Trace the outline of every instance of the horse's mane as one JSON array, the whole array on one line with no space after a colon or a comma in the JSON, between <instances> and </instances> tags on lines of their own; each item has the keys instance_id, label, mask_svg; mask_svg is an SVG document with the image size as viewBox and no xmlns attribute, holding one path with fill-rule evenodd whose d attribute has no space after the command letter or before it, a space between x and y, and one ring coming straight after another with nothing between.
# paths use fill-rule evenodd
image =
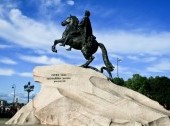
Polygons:
<instances>
[{"instance_id":1,"label":"horse's mane","mask_svg":"<svg viewBox=\"0 0 170 126\"><path fill-rule=\"evenodd\" d=\"M75 21L76 21L78 25L79 21L77 17L75 16L70 16L70 18L71 18Z\"/></svg>"}]
</instances>

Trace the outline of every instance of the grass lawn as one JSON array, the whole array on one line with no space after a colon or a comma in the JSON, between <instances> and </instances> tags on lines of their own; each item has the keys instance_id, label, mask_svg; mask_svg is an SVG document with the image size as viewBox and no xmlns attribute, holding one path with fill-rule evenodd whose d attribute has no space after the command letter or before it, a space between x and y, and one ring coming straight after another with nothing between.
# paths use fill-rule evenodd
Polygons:
<instances>
[{"instance_id":1,"label":"grass lawn","mask_svg":"<svg viewBox=\"0 0 170 126\"><path fill-rule=\"evenodd\" d=\"M9 120L9 118L0 118L0 126L8 126L4 124L6 123L5 122Z\"/></svg>"}]
</instances>

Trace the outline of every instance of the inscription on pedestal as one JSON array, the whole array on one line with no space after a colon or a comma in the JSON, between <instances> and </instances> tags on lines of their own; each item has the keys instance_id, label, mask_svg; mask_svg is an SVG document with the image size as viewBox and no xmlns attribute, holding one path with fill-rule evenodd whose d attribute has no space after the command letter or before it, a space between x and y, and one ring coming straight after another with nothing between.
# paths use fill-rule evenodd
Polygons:
<instances>
[{"instance_id":1,"label":"inscription on pedestal","mask_svg":"<svg viewBox=\"0 0 170 126\"><path fill-rule=\"evenodd\" d=\"M63 74L59 73L61 74L51 74L50 77L47 77L47 80L50 80L54 82L54 83L61 82L67 82L67 80L71 79L70 75L68 74Z\"/></svg>"}]
</instances>

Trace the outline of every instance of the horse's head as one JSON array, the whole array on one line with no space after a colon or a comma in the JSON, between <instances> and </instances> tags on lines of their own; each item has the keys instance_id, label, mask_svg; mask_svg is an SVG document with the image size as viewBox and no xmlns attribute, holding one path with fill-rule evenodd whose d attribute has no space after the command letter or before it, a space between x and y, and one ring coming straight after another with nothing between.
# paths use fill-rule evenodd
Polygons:
<instances>
[{"instance_id":1,"label":"horse's head","mask_svg":"<svg viewBox=\"0 0 170 126\"><path fill-rule=\"evenodd\" d=\"M76 25L74 26L78 25L79 21L77 17L75 16L69 15L71 16L65 19L67 20L64 20L61 24L62 26L71 25Z\"/></svg>"}]
</instances>

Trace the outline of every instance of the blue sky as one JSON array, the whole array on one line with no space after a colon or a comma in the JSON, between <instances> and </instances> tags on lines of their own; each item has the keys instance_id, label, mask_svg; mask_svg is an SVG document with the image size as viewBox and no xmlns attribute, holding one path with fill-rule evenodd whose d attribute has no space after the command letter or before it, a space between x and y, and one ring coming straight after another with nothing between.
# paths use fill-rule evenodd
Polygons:
<instances>
[{"instance_id":1,"label":"blue sky","mask_svg":"<svg viewBox=\"0 0 170 126\"><path fill-rule=\"evenodd\" d=\"M107 48L110 59L114 66L116 66L116 58L118 57L123 60L119 64L119 75L125 79L126 79L137 73L147 77L152 76L165 76L169 77L170 73L170 23L170 14L169 16L170 8L170 0L91 0L0 0L0 98L12 102L13 92L12 85L16 84L16 94L20 102L26 102L27 94L22 87L30 81L35 85L35 89L31 97L35 95L40 90L40 86L33 81L32 70L33 72L34 67L39 66L55 64L62 64L64 63L78 65L82 64L86 61L80 51L72 50L71 52L67 52L64 47L58 47L58 54L51 52L51 47L55 39L61 38L61 35L65 28L60 25L61 21L62 21L71 14L77 16L80 21L87 9L91 11L91 20L94 34L97 38L97 42L102 42ZM103 65L100 48L94 56L96 57L92 65L98 67ZM116 75L116 70L112 73L114 78Z\"/></svg>"}]
</instances>

